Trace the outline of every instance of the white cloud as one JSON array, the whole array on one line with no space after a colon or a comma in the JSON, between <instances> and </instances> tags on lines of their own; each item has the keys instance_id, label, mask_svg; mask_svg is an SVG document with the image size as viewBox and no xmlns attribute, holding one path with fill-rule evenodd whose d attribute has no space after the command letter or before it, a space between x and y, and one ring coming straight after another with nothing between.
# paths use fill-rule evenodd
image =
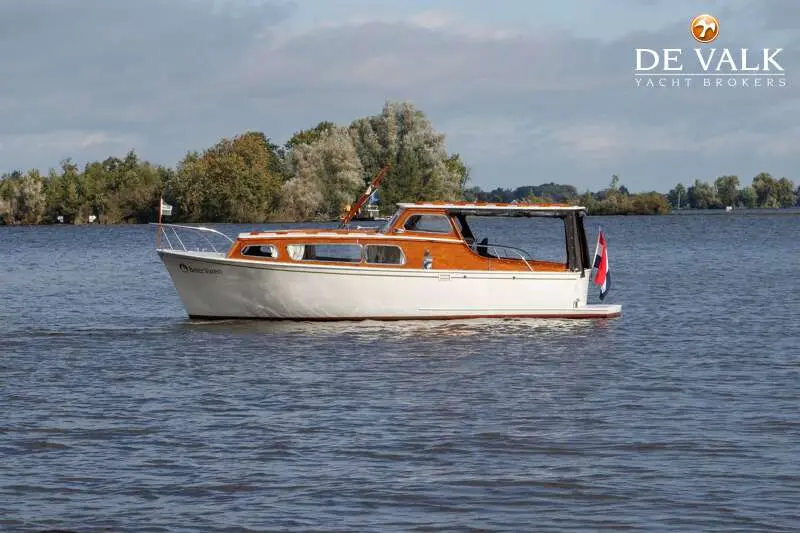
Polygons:
<instances>
[{"instance_id":1,"label":"white cloud","mask_svg":"<svg viewBox=\"0 0 800 533\"><path fill-rule=\"evenodd\" d=\"M415 15L410 18L411 23L421 28L433 30L445 28L453 23L454 17L445 11L431 10L429 11L425 11Z\"/></svg>"}]
</instances>

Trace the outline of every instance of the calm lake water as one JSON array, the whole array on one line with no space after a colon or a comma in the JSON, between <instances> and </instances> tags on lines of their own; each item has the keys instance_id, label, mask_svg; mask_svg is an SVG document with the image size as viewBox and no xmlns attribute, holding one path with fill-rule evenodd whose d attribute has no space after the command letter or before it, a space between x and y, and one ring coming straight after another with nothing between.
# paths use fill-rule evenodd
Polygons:
<instances>
[{"instance_id":1,"label":"calm lake water","mask_svg":"<svg viewBox=\"0 0 800 533\"><path fill-rule=\"evenodd\" d=\"M594 531L613 528L640 531L797 531L800 526L800 279L794 269L800 257L800 214L731 214L587 219L592 250L598 224L606 230L613 278L607 302L624 304L622 318L596 321L510 320L426 322L294 323L189 321L154 248L154 227L0 227L0 391L0 531L35 531L58 528L84 532L237 531ZM512 222L489 223L505 242L526 241ZM231 234L254 226L221 227ZM540 240L522 242L537 251Z\"/></svg>"}]
</instances>

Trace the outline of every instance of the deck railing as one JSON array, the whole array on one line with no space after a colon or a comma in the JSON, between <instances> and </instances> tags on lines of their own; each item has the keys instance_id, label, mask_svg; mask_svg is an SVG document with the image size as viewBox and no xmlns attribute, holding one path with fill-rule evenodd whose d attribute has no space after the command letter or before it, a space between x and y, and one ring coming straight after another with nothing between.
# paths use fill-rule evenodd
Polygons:
<instances>
[{"instance_id":1,"label":"deck railing","mask_svg":"<svg viewBox=\"0 0 800 533\"><path fill-rule=\"evenodd\" d=\"M479 243L475 245L475 249L484 248L488 254L491 249L491 255L498 259L514 259L518 258L522 260L531 272L535 271L529 262L528 259L532 259L530 253L523 249L508 245L492 244L488 243L484 244ZM507 256L497 254L498 249L509 250L515 253L517 257L505 257ZM491 270L491 261L492 257L490 257L490 268Z\"/></svg>"},{"instance_id":2,"label":"deck railing","mask_svg":"<svg viewBox=\"0 0 800 533\"><path fill-rule=\"evenodd\" d=\"M157 248L173 250L225 253L234 240L227 235L215 229L201 226L192 226L173 224L166 224L150 223L157 226ZM212 240L212 236L218 240L216 245ZM218 238L225 238L226 245Z\"/></svg>"}]
</instances>

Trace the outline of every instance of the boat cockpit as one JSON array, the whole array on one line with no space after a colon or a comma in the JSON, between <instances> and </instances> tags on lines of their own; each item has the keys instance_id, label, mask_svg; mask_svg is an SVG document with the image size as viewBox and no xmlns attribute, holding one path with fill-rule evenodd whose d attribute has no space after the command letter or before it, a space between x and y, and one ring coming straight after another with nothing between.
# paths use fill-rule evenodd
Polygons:
<instances>
[{"instance_id":1,"label":"boat cockpit","mask_svg":"<svg viewBox=\"0 0 800 533\"><path fill-rule=\"evenodd\" d=\"M529 252L519 247L489 241L488 236L478 240L468 220L471 217L545 217L562 219L564 226L564 240L566 255L564 270L577 271L590 268L583 218L585 214L585 208L577 206L528 204L437 203L409 204L399 204L398 210L377 232L388 236L399 235L436 237L450 239L457 239L465 244L477 256L488 259L498 259L523 262L527 265L535 260Z\"/></svg>"}]
</instances>

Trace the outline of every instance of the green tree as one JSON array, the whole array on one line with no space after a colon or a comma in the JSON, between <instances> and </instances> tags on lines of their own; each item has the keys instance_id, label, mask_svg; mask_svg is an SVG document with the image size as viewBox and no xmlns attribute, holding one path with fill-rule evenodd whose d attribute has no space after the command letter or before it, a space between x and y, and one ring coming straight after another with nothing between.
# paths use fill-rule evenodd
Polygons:
<instances>
[{"instance_id":1,"label":"green tree","mask_svg":"<svg viewBox=\"0 0 800 533\"><path fill-rule=\"evenodd\" d=\"M44 181L40 174L37 170L31 170L24 175L20 181L18 191L16 212L16 217L22 224L36 224L40 223L45 213L46 205L46 198L44 192Z\"/></svg>"},{"instance_id":2,"label":"green tree","mask_svg":"<svg viewBox=\"0 0 800 533\"><path fill-rule=\"evenodd\" d=\"M749 208L753 208L757 207L757 196L755 191L752 186L748 186L743 188L738 192L737 199L737 205L741 207Z\"/></svg>"},{"instance_id":3,"label":"green tree","mask_svg":"<svg viewBox=\"0 0 800 533\"><path fill-rule=\"evenodd\" d=\"M46 203L43 178L38 171L34 169L23 174L16 172L9 177L4 179L0 185L0 199L3 203L0 207L0 216L5 224L36 224L40 223L45 213Z\"/></svg>"},{"instance_id":4,"label":"green tree","mask_svg":"<svg viewBox=\"0 0 800 533\"><path fill-rule=\"evenodd\" d=\"M248 222L261 222L267 219L277 205L282 178L275 170L281 166L273 144L261 132L247 132L230 139L223 139L200 155L190 151L179 164L177 171L171 176L167 185L166 197L176 203L179 219L193 221Z\"/></svg>"},{"instance_id":5,"label":"green tree","mask_svg":"<svg viewBox=\"0 0 800 533\"><path fill-rule=\"evenodd\" d=\"M357 153L367 176L374 176L380 169L390 163L391 168L381 185L380 203L384 210L393 210L396 202L428 200L455 200L463 197L462 189L466 176L457 159L447 163L451 156L447 153L444 135L435 131L426 115L409 103L386 102L381 114L355 120L349 128L354 139Z\"/></svg>"},{"instance_id":6,"label":"green tree","mask_svg":"<svg viewBox=\"0 0 800 533\"><path fill-rule=\"evenodd\" d=\"M584 194L575 199L571 202L575 205L580 205L585 207L590 214L595 212L597 202L592 192L587 189Z\"/></svg>"},{"instance_id":7,"label":"green tree","mask_svg":"<svg viewBox=\"0 0 800 533\"><path fill-rule=\"evenodd\" d=\"M462 191L465 190L470 178L470 170L464 163L458 153L453 154L445 160L445 164L450 175L458 177L459 187Z\"/></svg>"},{"instance_id":8,"label":"green tree","mask_svg":"<svg viewBox=\"0 0 800 533\"><path fill-rule=\"evenodd\" d=\"M513 199L520 200L527 198L549 198L552 202L559 203L568 203L579 196L577 190L574 186L557 184L552 182L534 186L525 186L519 187L513 191L512 195Z\"/></svg>"},{"instance_id":9,"label":"green tree","mask_svg":"<svg viewBox=\"0 0 800 533\"><path fill-rule=\"evenodd\" d=\"M15 221L13 215L13 211L11 203L11 198L15 193L12 180L8 174L5 174L0 177L0 224L13 224Z\"/></svg>"},{"instance_id":10,"label":"green tree","mask_svg":"<svg viewBox=\"0 0 800 533\"><path fill-rule=\"evenodd\" d=\"M735 205L738 193L739 179L737 176L720 176L715 181L716 194L722 204L726 206L731 206Z\"/></svg>"},{"instance_id":11,"label":"green tree","mask_svg":"<svg viewBox=\"0 0 800 533\"><path fill-rule=\"evenodd\" d=\"M49 221L55 220L58 216L63 216L66 223L73 223L80 224L86 220L81 216L86 210L84 206L85 201L79 196L79 182L81 178L78 166L69 157L61 162L61 173L52 168L45 183L46 206L46 216Z\"/></svg>"},{"instance_id":12,"label":"green tree","mask_svg":"<svg viewBox=\"0 0 800 533\"><path fill-rule=\"evenodd\" d=\"M479 186L474 186L464 190L464 199L470 202L481 201L482 195L485 194Z\"/></svg>"},{"instance_id":13,"label":"green tree","mask_svg":"<svg viewBox=\"0 0 800 533\"><path fill-rule=\"evenodd\" d=\"M625 209L628 212L632 212L636 214L667 214L670 210L670 205L666 195L656 192L651 192L647 193L642 193L630 196L631 200L631 206Z\"/></svg>"},{"instance_id":14,"label":"green tree","mask_svg":"<svg viewBox=\"0 0 800 533\"><path fill-rule=\"evenodd\" d=\"M280 219L337 219L342 213L345 206L353 203L364 189L364 177L363 168L356 152L355 146L347 128L337 126L324 132L312 142L295 145L290 155L290 163L294 176L285 183L281 192L279 215Z\"/></svg>"},{"instance_id":15,"label":"green tree","mask_svg":"<svg viewBox=\"0 0 800 533\"><path fill-rule=\"evenodd\" d=\"M753 179L752 186L756 194L757 202L757 207L765 207L769 208L778 207L778 203L776 182L769 173L762 172Z\"/></svg>"},{"instance_id":16,"label":"green tree","mask_svg":"<svg viewBox=\"0 0 800 533\"><path fill-rule=\"evenodd\" d=\"M687 196L687 192L685 187L682 183L678 183L667 195L670 205L675 208L680 208L688 204Z\"/></svg>"},{"instance_id":17,"label":"green tree","mask_svg":"<svg viewBox=\"0 0 800 533\"><path fill-rule=\"evenodd\" d=\"M797 199L794 188L794 183L790 180L784 177L776 182L775 187L775 194L778 207L785 208L796 206Z\"/></svg>"},{"instance_id":18,"label":"green tree","mask_svg":"<svg viewBox=\"0 0 800 533\"><path fill-rule=\"evenodd\" d=\"M285 144L285 150L288 151L297 146L303 144L312 144L320 139L322 135L329 132L337 127L333 122L323 121L313 128L296 132L293 135Z\"/></svg>"},{"instance_id":19,"label":"green tree","mask_svg":"<svg viewBox=\"0 0 800 533\"><path fill-rule=\"evenodd\" d=\"M696 179L694 183L687 191L687 195L689 203L692 208L705 209L715 208L719 207L719 202L716 196L714 188L706 182Z\"/></svg>"}]
</instances>

